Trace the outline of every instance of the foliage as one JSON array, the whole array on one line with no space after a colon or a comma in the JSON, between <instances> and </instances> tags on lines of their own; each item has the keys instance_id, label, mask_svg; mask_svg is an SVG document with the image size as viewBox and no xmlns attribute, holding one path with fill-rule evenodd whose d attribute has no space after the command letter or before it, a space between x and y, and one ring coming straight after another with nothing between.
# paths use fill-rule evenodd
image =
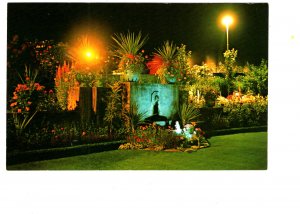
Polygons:
<instances>
[{"instance_id":1,"label":"foliage","mask_svg":"<svg viewBox=\"0 0 300 214\"><path fill-rule=\"evenodd\" d=\"M127 137L127 143L120 146L119 149L145 149L147 148L155 150L161 150L169 148L177 148L182 142L184 138L183 137L178 135L170 129L166 129L162 128L161 127L154 124L150 124L152 125L140 126L134 133L130 133Z\"/></svg>"},{"instance_id":2,"label":"foliage","mask_svg":"<svg viewBox=\"0 0 300 214\"><path fill-rule=\"evenodd\" d=\"M109 135L110 137L112 136L112 132L114 128L113 121L117 119L121 119L122 115L121 94L120 96L121 89L122 91L121 85L119 82L115 82L115 83L111 85L107 84L110 89L111 90L108 95L107 104L105 111L104 121L107 122L108 126Z\"/></svg>"},{"instance_id":3,"label":"foliage","mask_svg":"<svg viewBox=\"0 0 300 214\"><path fill-rule=\"evenodd\" d=\"M148 36L142 38L142 33L140 32L137 34L128 32L126 35L122 34L115 34L112 38L115 43L115 49L114 56L120 59L119 65L118 66L118 70L122 73L130 72L137 73L141 73L144 71L145 65L144 67L144 62L145 58L143 56L144 51L139 52L142 47L146 42L148 40Z\"/></svg>"},{"instance_id":4,"label":"foliage","mask_svg":"<svg viewBox=\"0 0 300 214\"><path fill-rule=\"evenodd\" d=\"M36 59L38 64L39 74L40 81L44 84L49 88L53 88L54 86L53 81L57 67L65 61L69 61L70 60L67 56L67 45L61 42L57 43L56 43L52 40L44 40L42 41L37 41L32 44L35 52Z\"/></svg>"},{"instance_id":5,"label":"foliage","mask_svg":"<svg viewBox=\"0 0 300 214\"><path fill-rule=\"evenodd\" d=\"M42 111L50 111L55 112L59 110L60 110L60 108L58 104L56 95L52 89L48 90L44 90L43 92L43 96L40 96L39 99L39 110Z\"/></svg>"},{"instance_id":6,"label":"foliage","mask_svg":"<svg viewBox=\"0 0 300 214\"><path fill-rule=\"evenodd\" d=\"M108 126L101 127L95 124L96 123L83 124L78 121L58 122L47 121L47 123L38 124L38 123L33 124L20 136L22 140L23 146L17 149L27 150L47 148L60 147L88 144L100 143L105 141L112 140L108 135ZM8 150L12 150L14 146L14 142L16 139L15 133L9 133L8 139L9 141ZM114 133L113 139L124 139L125 130L121 129L117 129Z\"/></svg>"},{"instance_id":7,"label":"foliage","mask_svg":"<svg viewBox=\"0 0 300 214\"><path fill-rule=\"evenodd\" d=\"M70 65L65 64L61 67L59 66L56 72L55 83L55 90L57 98L58 103L61 110L72 110L76 108L76 103L79 99L79 85L77 81L75 79L75 75L73 71L71 70Z\"/></svg>"},{"instance_id":8,"label":"foliage","mask_svg":"<svg viewBox=\"0 0 300 214\"><path fill-rule=\"evenodd\" d=\"M125 35L121 33L119 34L115 34L112 38L116 44L115 47L116 50L115 55L116 57L121 58L127 55L128 54L136 55L142 47L146 42L148 40L148 36L142 38L142 33L140 32L136 35L134 32L132 33L129 32Z\"/></svg>"},{"instance_id":9,"label":"foliage","mask_svg":"<svg viewBox=\"0 0 300 214\"><path fill-rule=\"evenodd\" d=\"M237 52L237 50L233 49L231 50L227 50L223 53L225 60L224 59L224 64L220 63L219 65L219 69L221 69L225 74L225 81L222 83L225 83L226 87L226 91L224 95L226 96L232 93L235 89L234 81L235 79L235 75L239 69L236 62Z\"/></svg>"},{"instance_id":10,"label":"foliage","mask_svg":"<svg viewBox=\"0 0 300 214\"><path fill-rule=\"evenodd\" d=\"M162 59L164 63L172 63L176 56L176 52L177 48L175 44L173 44L173 42L166 41L162 46L162 47L156 49L155 48L156 52L154 55L158 56Z\"/></svg>"},{"instance_id":11,"label":"foliage","mask_svg":"<svg viewBox=\"0 0 300 214\"><path fill-rule=\"evenodd\" d=\"M17 35L14 35L11 40L8 41L7 48L7 76L8 94L11 94L18 83L18 79L14 78L23 70L25 64L33 70L39 70L39 76L38 82L46 87L46 88L53 89L54 85L54 81L55 71L58 65L69 59L66 57L66 45L62 43L56 43L52 40L34 41L30 41L24 40Z\"/></svg>"},{"instance_id":12,"label":"foliage","mask_svg":"<svg viewBox=\"0 0 300 214\"><path fill-rule=\"evenodd\" d=\"M190 69L189 61L191 57L191 51L186 51L186 45L181 44L180 48L173 44L173 42L165 41L161 48L155 49L156 51L153 58L147 65L150 70L150 74L156 74L159 78L163 84L169 82L186 82L186 75Z\"/></svg>"},{"instance_id":13,"label":"foliage","mask_svg":"<svg viewBox=\"0 0 300 214\"><path fill-rule=\"evenodd\" d=\"M206 92L204 96L205 101L207 106L211 106L211 105L213 106L215 101L218 96L216 91L213 89L211 89L207 91Z\"/></svg>"},{"instance_id":14,"label":"foliage","mask_svg":"<svg viewBox=\"0 0 300 214\"><path fill-rule=\"evenodd\" d=\"M188 74L188 81L186 85L184 86L184 90L188 91L189 95L189 102L194 106L199 108L203 107L210 102L214 102L215 99L220 92L219 82L218 81L219 79L213 76L212 73L212 69L205 64L201 65L203 66L195 65L193 66Z\"/></svg>"},{"instance_id":15,"label":"foliage","mask_svg":"<svg viewBox=\"0 0 300 214\"><path fill-rule=\"evenodd\" d=\"M256 94L260 94L264 96L266 96L268 93L268 70L267 61L263 59L261 62L262 63L258 66L252 65L253 64L248 64L248 72L246 72L246 76L243 79L244 88L248 91L251 91Z\"/></svg>"},{"instance_id":16,"label":"foliage","mask_svg":"<svg viewBox=\"0 0 300 214\"><path fill-rule=\"evenodd\" d=\"M138 105L131 105L129 111L125 111L124 115L127 132L130 133L130 132L135 133L136 129L137 129L138 125L140 125L145 117L146 113L146 112L141 113L141 112L138 111Z\"/></svg>"},{"instance_id":17,"label":"foliage","mask_svg":"<svg viewBox=\"0 0 300 214\"><path fill-rule=\"evenodd\" d=\"M39 98L43 95L42 90L43 92L44 87L37 83L35 81L38 71L33 72L25 66L25 79L20 75L21 80L24 84L18 84L13 93L13 96L10 102L11 111L13 115L15 127L17 131L17 134L21 134L21 133L26 127L30 122L38 111L40 107Z\"/></svg>"},{"instance_id":18,"label":"foliage","mask_svg":"<svg viewBox=\"0 0 300 214\"><path fill-rule=\"evenodd\" d=\"M194 107L193 105L189 104L183 103L179 108L178 112L179 116L180 119L183 126L184 126L188 123L193 122L197 122L201 114L200 114L199 110Z\"/></svg>"},{"instance_id":19,"label":"foliage","mask_svg":"<svg viewBox=\"0 0 300 214\"><path fill-rule=\"evenodd\" d=\"M258 95L255 96L251 94L242 95L238 93L233 94L227 97L229 98L219 97L217 102L217 106L223 106L223 110L226 116L225 117L228 121L230 127L243 127L259 125L267 125L267 115L268 101L268 97L265 97Z\"/></svg>"}]
</instances>

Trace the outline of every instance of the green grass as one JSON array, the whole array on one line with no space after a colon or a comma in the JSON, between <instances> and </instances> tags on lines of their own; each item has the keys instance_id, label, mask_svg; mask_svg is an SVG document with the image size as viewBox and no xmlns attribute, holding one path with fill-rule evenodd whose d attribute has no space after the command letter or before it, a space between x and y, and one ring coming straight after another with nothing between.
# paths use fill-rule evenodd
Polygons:
<instances>
[{"instance_id":1,"label":"green grass","mask_svg":"<svg viewBox=\"0 0 300 214\"><path fill-rule=\"evenodd\" d=\"M63 158L51 160L39 161L15 165L7 166L7 170L260 170L267 169L267 132L258 132L254 133L247 133L219 136L210 138L211 147L199 150L193 153L154 151L148 151L116 150L72 157Z\"/></svg>"}]
</instances>

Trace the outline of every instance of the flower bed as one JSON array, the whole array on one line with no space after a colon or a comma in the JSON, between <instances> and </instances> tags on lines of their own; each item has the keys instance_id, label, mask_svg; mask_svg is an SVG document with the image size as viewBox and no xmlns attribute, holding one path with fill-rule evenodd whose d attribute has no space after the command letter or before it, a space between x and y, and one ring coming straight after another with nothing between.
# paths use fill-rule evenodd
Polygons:
<instances>
[{"instance_id":1,"label":"flower bed","mask_svg":"<svg viewBox=\"0 0 300 214\"><path fill-rule=\"evenodd\" d=\"M205 133L199 128L196 128L194 132L194 130L189 130L186 128L178 130L172 130L171 127L165 128L158 126L154 123L150 125L141 126L132 133L127 137L127 143L120 145L119 149L127 150L130 149L138 149L160 151L164 150L169 151L185 151L191 149L195 150L203 148L209 147L209 142L204 136Z\"/></svg>"}]
</instances>

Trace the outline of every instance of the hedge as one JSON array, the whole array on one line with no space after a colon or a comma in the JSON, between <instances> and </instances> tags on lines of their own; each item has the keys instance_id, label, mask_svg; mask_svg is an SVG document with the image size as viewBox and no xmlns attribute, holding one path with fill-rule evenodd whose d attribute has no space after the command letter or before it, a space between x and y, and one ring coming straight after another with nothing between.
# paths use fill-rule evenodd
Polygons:
<instances>
[{"instance_id":1,"label":"hedge","mask_svg":"<svg viewBox=\"0 0 300 214\"><path fill-rule=\"evenodd\" d=\"M73 156L80 155L88 154L92 153L105 151L118 149L119 145L125 143L125 140L119 140L121 141L106 142L94 144L90 144L74 146L70 147L56 148L36 150L21 152L12 152L7 154L7 165L11 165L14 164L27 162L44 160L60 158Z\"/></svg>"}]
</instances>

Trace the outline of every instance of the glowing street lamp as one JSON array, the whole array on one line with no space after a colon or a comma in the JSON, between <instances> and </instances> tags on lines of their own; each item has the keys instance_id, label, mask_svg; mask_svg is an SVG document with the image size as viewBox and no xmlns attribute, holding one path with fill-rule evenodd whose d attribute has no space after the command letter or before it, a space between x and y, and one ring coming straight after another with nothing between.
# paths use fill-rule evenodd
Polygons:
<instances>
[{"instance_id":1,"label":"glowing street lamp","mask_svg":"<svg viewBox=\"0 0 300 214\"><path fill-rule=\"evenodd\" d=\"M89 51L87 51L85 55L86 55L87 58L91 58L92 57L92 53Z\"/></svg>"},{"instance_id":2,"label":"glowing street lamp","mask_svg":"<svg viewBox=\"0 0 300 214\"><path fill-rule=\"evenodd\" d=\"M227 50L229 50L229 27L233 22L233 18L231 16L227 15L228 16L223 17L222 22L226 27L227 43Z\"/></svg>"}]
</instances>

